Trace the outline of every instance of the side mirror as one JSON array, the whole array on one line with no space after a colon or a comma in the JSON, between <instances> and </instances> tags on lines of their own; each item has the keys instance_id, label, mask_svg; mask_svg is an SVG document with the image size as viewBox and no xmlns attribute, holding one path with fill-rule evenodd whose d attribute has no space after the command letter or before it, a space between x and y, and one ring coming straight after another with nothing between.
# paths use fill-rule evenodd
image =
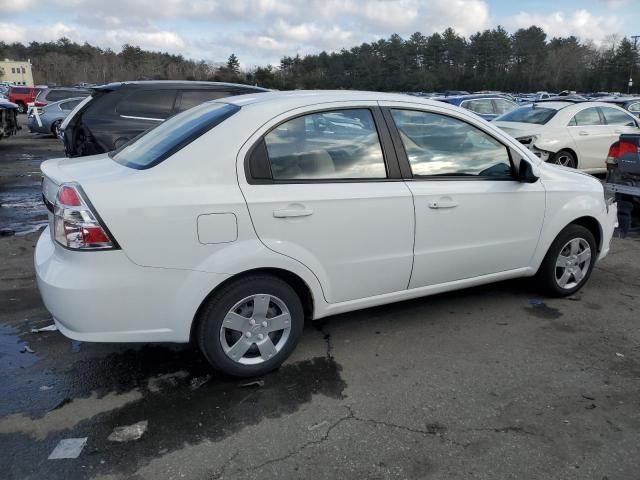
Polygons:
<instances>
[{"instance_id":1,"label":"side mirror","mask_svg":"<svg viewBox=\"0 0 640 480\"><path fill-rule=\"evenodd\" d=\"M519 164L518 171L518 181L525 183L533 183L537 182L538 178L534 173L532 165L524 159L521 159Z\"/></svg>"}]
</instances>

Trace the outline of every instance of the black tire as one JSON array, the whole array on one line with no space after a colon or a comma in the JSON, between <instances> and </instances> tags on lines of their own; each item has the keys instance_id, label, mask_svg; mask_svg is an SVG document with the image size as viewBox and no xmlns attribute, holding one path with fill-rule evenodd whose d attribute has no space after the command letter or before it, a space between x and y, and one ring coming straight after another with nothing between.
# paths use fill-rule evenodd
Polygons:
<instances>
[{"instance_id":1,"label":"black tire","mask_svg":"<svg viewBox=\"0 0 640 480\"><path fill-rule=\"evenodd\" d=\"M576 156L571 151L567 150L561 150L555 154L550 158L549 163L565 166L571 168L577 169L578 163Z\"/></svg>"},{"instance_id":2,"label":"black tire","mask_svg":"<svg viewBox=\"0 0 640 480\"><path fill-rule=\"evenodd\" d=\"M52 124L51 131L54 137L58 138L58 134L59 126L60 126L62 122L61 120L57 120Z\"/></svg>"},{"instance_id":3,"label":"black tire","mask_svg":"<svg viewBox=\"0 0 640 480\"><path fill-rule=\"evenodd\" d=\"M593 234L586 228L580 225L572 224L561 231L551 245L536 275L537 283L544 292L553 297L559 297L570 296L582 288L589 278L596 262L598 253L596 243ZM556 263L563 249L570 241L575 239L583 239L588 243L591 253L590 263L587 270L582 279L570 288L563 288L558 281L557 275L561 270L557 270Z\"/></svg>"},{"instance_id":4,"label":"black tire","mask_svg":"<svg viewBox=\"0 0 640 480\"><path fill-rule=\"evenodd\" d=\"M289 356L293 351L302 333L304 325L304 312L301 300L295 291L289 284L274 276L261 274L241 278L225 286L208 299L201 311L197 320L196 340L200 349L210 364L217 370L227 375L235 377L253 377L265 374L279 367ZM257 364L249 365L240 363L230 358L225 352L220 337L223 322L226 316L237 303L248 297L260 294L268 294L282 301L290 312L290 328L288 338L280 350L272 357Z\"/></svg>"},{"instance_id":5,"label":"black tire","mask_svg":"<svg viewBox=\"0 0 640 480\"><path fill-rule=\"evenodd\" d=\"M18 113L25 113L27 112L27 108L25 104L21 102L19 102L17 103L18 107Z\"/></svg>"}]
</instances>

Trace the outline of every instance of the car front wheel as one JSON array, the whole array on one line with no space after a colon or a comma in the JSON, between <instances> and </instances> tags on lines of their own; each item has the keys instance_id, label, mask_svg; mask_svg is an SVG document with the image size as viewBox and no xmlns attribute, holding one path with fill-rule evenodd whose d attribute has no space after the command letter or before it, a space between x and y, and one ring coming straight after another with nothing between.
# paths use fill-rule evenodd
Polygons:
<instances>
[{"instance_id":1,"label":"car front wheel","mask_svg":"<svg viewBox=\"0 0 640 480\"><path fill-rule=\"evenodd\" d=\"M572 224L565 228L556 238L549 249L543 261L537 274L538 281L541 285L550 295L559 297L571 295L580 289L587 281L593 269L597 256L597 247L593 234L586 228L580 225Z\"/></svg>"},{"instance_id":2,"label":"car front wheel","mask_svg":"<svg viewBox=\"0 0 640 480\"><path fill-rule=\"evenodd\" d=\"M292 287L281 279L268 275L256 275L240 279L225 286L208 300L200 314L197 335L197 340L201 350L211 365L221 372L234 377L249 377L262 375L279 367L293 351L302 333L304 321L304 312L301 300Z\"/></svg>"}]
</instances>

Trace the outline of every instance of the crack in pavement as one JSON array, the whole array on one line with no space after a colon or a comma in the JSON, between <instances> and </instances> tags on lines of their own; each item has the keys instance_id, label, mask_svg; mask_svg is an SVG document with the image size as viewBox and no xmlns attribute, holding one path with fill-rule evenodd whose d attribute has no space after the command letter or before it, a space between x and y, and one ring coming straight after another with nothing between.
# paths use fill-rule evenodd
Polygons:
<instances>
[{"instance_id":1,"label":"crack in pavement","mask_svg":"<svg viewBox=\"0 0 640 480\"><path fill-rule=\"evenodd\" d=\"M436 437L442 441L461 448L466 448L472 443L465 443L457 441L447 436L447 433L488 432L510 434L522 434L526 435L539 436L538 433L527 430L520 426L486 427L464 429L447 431L446 427L438 424L428 424L426 429L421 429L397 424L390 422L360 417L355 414L351 406L347 405L342 405L349 413L339 418L329 426L321 438L307 441L295 449L283 455L269 459L257 465L246 468L234 470L233 473L239 473L255 471L269 465L287 460L297 455L310 446L321 444L329 439L332 431L344 422L353 421L379 426L401 430L420 435L427 436ZM237 455L237 452L233 457L226 462L221 469L223 473L228 466ZM223 478L219 475L213 479Z\"/></svg>"}]
</instances>

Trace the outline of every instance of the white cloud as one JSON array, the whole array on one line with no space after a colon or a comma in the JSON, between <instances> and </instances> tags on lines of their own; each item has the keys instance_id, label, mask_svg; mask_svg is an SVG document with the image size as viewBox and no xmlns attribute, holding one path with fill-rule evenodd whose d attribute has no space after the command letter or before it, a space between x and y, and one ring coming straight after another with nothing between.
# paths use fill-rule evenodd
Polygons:
<instances>
[{"instance_id":1,"label":"white cloud","mask_svg":"<svg viewBox=\"0 0 640 480\"><path fill-rule=\"evenodd\" d=\"M21 26L11 23L0 22L0 39L8 43L19 42L24 42L27 37L25 28Z\"/></svg>"},{"instance_id":2,"label":"white cloud","mask_svg":"<svg viewBox=\"0 0 640 480\"><path fill-rule=\"evenodd\" d=\"M185 47L185 42L179 34L168 31L138 32L127 30L107 30L99 36L103 42L115 49L119 49L124 43L140 46L147 49L177 52Z\"/></svg>"},{"instance_id":3,"label":"white cloud","mask_svg":"<svg viewBox=\"0 0 640 480\"><path fill-rule=\"evenodd\" d=\"M542 28L547 34L548 38L557 37L564 37L572 35L585 40L589 39L598 44L602 43L609 34L619 31L619 25L622 23L616 15L596 16L586 10L582 9L573 12L568 16L565 12L559 11L553 12L549 14L534 14L526 12L521 12L517 15L508 21L508 25L514 29L522 28L526 28L532 25L536 25Z\"/></svg>"}]
</instances>

